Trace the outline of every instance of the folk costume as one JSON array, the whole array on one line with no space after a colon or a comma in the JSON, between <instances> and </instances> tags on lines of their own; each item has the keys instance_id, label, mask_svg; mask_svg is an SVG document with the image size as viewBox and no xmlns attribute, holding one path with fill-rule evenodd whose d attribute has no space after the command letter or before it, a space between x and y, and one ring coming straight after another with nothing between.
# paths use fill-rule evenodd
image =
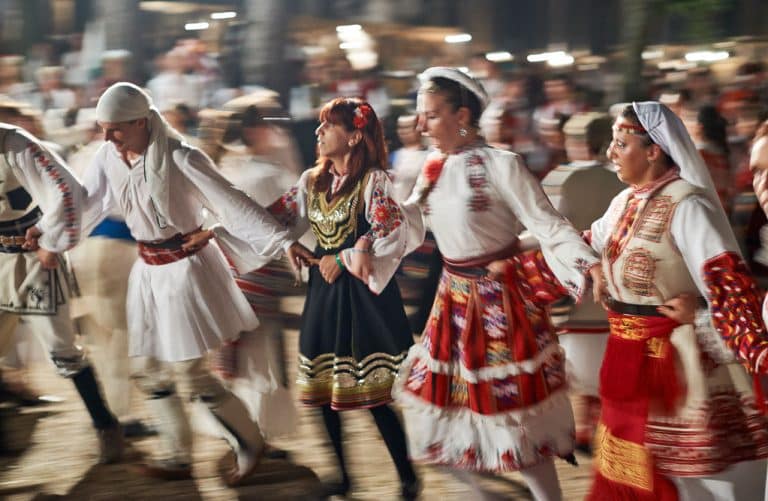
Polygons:
<instances>
[{"instance_id":1,"label":"folk costume","mask_svg":"<svg viewBox=\"0 0 768 501\"><path fill-rule=\"evenodd\" d=\"M411 199L405 204L415 244L423 239L424 223L433 231L445 265L432 310L420 342L411 349L396 382L394 393L402 407L408 432L410 456L417 460L476 471L495 472L531 469L540 464L550 463L553 456L569 456L573 450L574 420L565 387L563 356L546 310L548 303L568 290L578 297L584 289L586 271L598 261L575 229L552 208L535 177L526 169L518 155L477 143L447 155L437 151L428 158ZM431 68L422 75L423 82L435 76L455 81L486 105L485 93L477 82L455 69ZM518 236L527 227L541 243L543 251L524 254L518 253ZM507 266L502 280L488 279L485 266L490 262L507 258ZM545 270L544 257L555 275ZM556 477L545 481L557 483Z\"/></svg>"},{"instance_id":2,"label":"folk costume","mask_svg":"<svg viewBox=\"0 0 768 501\"><path fill-rule=\"evenodd\" d=\"M35 252L23 249L26 231L35 226L40 230L39 246L48 251L61 253L73 247L80 239L82 207L86 192L60 158L48 150L26 131L0 123L0 278L0 356L5 352L21 317L42 340L59 374L71 379L85 404L101 440L101 462L113 462L122 455L122 440L117 422L102 398L94 372L82 348L76 344L76 333L69 315L70 284L64 255L59 257L58 269L44 269Z\"/></svg>"},{"instance_id":3,"label":"folk costume","mask_svg":"<svg viewBox=\"0 0 768 501\"><path fill-rule=\"evenodd\" d=\"M191 435L188 420L177 393L174 374L186 378L194 398L202 402L221 426L220 432L236 452L241 475L244 465L253 466L264 444L258 427L253 424L243 403L221 384L206 368L203 356L226 341L259 326L255 314L233 280L221 251L212 243L192 251L183 250L184 237L200 228L204 218L203 207L209 210L222 225L220 235L239 239L266 255L278 255L286 232L260 207L216 173L211 160L199 150L178 140L174 130L167 125L144 92L131 84L117 83L104 92L97 105L97 115L100 122L121 123L146 117L150 143L144 154L128 164L111 141L101 147L83 178L88 195L83 218L86 233L113 211L120 213L138 245L140 259L134 265L129 278L127 304L130 356L135 357L133 379L148 398L147 403L158 419L157 425L165 449L163 463L182 477L188 477L191 458Z\"/></svg>"},{"instance_id":4,"label":"folk costume","mask_svg":"<svg viewBox=\"0 0 768 501\"><path fill-rule=\"evenodd\" d=\"M601 253L610 299L609 323L611 331L600 375L602 413L595 442L595 478L589 499L679 499L689 489L687 477L708 477L738 463L768 456L768 421L757 409L747 375L732 354L752 372L761 373L767 370L768 341L760 313L760 294L744 264L707 169L680 120L659 102L633 103L642 127L636 133L647 133L677 165L651 184L626 189L614 199L605 215L591 226L591 245ZM657 312L657 305L688 291L706 298L707 309L699 312L695 326L681 325ZM739 485L731 485L730 495L716 499L739 499Z\"/></svg>"},{"instance_id":5,"label":"folk costume","mask_svg":"<svg viewBox=\"0 0 768 501\"><path fill-rule=\"evenodd\" d=\"M536 179L528 172L517 155L480 144L436 160L444 163L424 206L424 220L433 231L445 265L435 301L420 343L411 349L398 378L395 396L404 409L411 456L418 460L487 472L512 471L529 467L553 456L566 456L573 451L574 420L565 387L564 359L547 312L548 303L566 292L553 277L557 276L573 295L580 296L585 286L584 274L597 260L573 227L552 208ZM542 244L543 254L556 275L544 271L542 251L518 254L517 237L527 227ZM484 266L492 261L507 258L509 262L503 282L486 278ZM414 193L427 182L423 174ZM437 159L433 156L424 169Z\"/></svg>"},{"instance_id":6,"label":"folk costume","mask_svg":"<svg viewBox=\"0 0 768 501\"><path fill-rule=\"evenodd\" d=\"M299 346L300 357L297 386L301 403L313 406L329 405L335 410L375 407L392 401L391 386L398 369L413 341L397 284L391 279L406 249L406 229L399 206L392 197L392 186L384 170L372 170L362 178L351 192L329 201L325 194L314 189L313 177L316 171L310 170L303 174L296 185L269 208L270 212L291 230L292 236L299 237L310 227L317 240L316 257L337 254L344 265L350 262L355 252L352 248L359 238L372 240L372 273L368 285L346 272L330 285L321 276L317 267L311 267L307 296L302 317ZM338 190L347 176L334 176L331 190Z\"/></svg>"},{"instance_id":7,"label":"folk costume","mask_svg":"<svg viewBox=\"0 0 768 501\"><path fill-rule=\"evenodd\" d=\"M320 407L326 430L340 465L341 481L323 484L323 495L347 494L351 483L344 456L340 410L369 409L397 469L404 499L415 499L419 489L418 479L408 458L406 439L398 417L389 405L393 381L402 361L413 342L398 286L392 278L406 250L406 226L399 206L394 198L392 185L385 170L370 165L348 189L344 187L349 175L339 175L331 159L324 164L304 173L294 187L268 208L270 212L292 230L292 236L298 238L310 227L318 242L313 254L317 259L333 255L342 272L332 283L327 282L316 265L310 268L308 290L301 321L297 388L302 404ZM326 105L338 113L354 113L353 127L365 135L381 134L380 126L369 121L377 120L369 103L339 98ZM364 239L371 255L371 272L367 284L347 270L355 258L355 253L366 251L357 246ZM328 189L318 189L317 178L326 168L331 177ZM323 121L317 134L322 139L327 122ZM349 145L349 149L368 147L358 143Z\"/></svg>"},{"instance_id":8,"label":"folk costume","mask_svg":"<svg viewBox=\"0 0 768 501\"><path fill-rule=\"evenodd\" d=\"M126 301L129 273L138 256L135 241L131 236L130 231L118 214L114 212L103 221L68 254L80 293L71 299L70 313L79 329L81 335L86 336L90 348L100 355L94 361L98 368L105 396L115 414L122 422L137 423L130 419L133 384L130 379L130 360L128 356L128 334L126 314ZM81 179L103 141L95 140L68 157L70 167Z\"/></svg>"}]
</instances>

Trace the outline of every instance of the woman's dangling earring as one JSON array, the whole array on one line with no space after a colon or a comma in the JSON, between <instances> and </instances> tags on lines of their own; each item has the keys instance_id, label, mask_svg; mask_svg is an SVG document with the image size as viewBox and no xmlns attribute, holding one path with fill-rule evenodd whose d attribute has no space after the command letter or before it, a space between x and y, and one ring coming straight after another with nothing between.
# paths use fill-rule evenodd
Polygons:
<instances>
[{"instance_id":1,"label":"woman's dangling earring","mask_svg":"<svg viewBox=\"0 0 768 501\"><path fill-rule=\"evenodd\" d=\"M468 134L468 130L464 127L460 127L459 131L459 135L462 137L466 137Z\"/></svg>"}]
</instances>

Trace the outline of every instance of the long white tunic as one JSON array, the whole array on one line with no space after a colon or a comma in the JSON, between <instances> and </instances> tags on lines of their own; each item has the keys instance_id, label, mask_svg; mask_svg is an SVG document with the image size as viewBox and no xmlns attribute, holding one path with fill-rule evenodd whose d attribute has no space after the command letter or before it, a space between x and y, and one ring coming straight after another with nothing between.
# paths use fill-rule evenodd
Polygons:
<instances>
[{"instance_id":1,"label":"long white tunic","mask_svg":"<svg viewBox=\"0 0 768 501\"><path fill-rule=\"evenodd\" d=\"M241 191L235 189L215 171L211 160L200 151L185 144L172 142L173 162L169 167L170 218L174 225L160 226L155 215L148 185L144 176L144 157L138 158L128 166L111 143L105 144L96 154L93 165L85 174L84 182L88 195L83 216L84 231L88 232L114 210L122 215L134 238L140 241L153 241L167 239L178 233L187 233L201 226L204 217L203 207L212 213L227 231L248 243L256 251L266 255L278 255L288 233ZM131 356L148 356L167 361L177 361L198 358L208 351L218 347L222 340L236 338L240 332L257 328L258 322L248 303L232 279L224 257L213 243L192 256L166 265L149 265L138 259L131 272L128 289L127 312Z\"/></svg>"}]
</instances>

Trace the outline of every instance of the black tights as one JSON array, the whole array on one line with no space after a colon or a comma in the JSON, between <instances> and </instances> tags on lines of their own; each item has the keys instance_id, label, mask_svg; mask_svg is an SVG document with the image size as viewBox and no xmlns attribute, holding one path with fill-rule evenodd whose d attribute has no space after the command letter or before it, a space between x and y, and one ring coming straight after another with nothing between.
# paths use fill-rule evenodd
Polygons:
<instances>
[{"instance_id":1,"label":"black tights","mask_svg":"<svg viewBox=\"0 0 768 501\"><path fill-rule=\"evenodd\" d=\"M416 474L408 457L406 441L404 431L396 414L389 405L382 405L370 409L380 433L388 449L403 484L413 484L416 480ZM323 405L322 412L324 423L333 447L338 459L342 477L342 483L349 485L350 481L345 461L342 440L341 419L338 411L333 411L329 405Z\"/></svg>"}]
</instances>

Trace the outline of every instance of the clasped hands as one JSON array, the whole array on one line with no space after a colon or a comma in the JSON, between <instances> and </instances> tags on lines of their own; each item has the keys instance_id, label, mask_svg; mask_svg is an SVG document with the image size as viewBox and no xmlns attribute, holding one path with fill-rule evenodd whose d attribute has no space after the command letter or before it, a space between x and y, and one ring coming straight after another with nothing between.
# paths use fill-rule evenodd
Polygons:
<instances>
[{"instance_id":1,"label":"clasped hands","mask_svg":"<svg viewBox=\"0 0 768 501\"><path fill-rule=\"evenodd\" d=\"M25 241L22 245L22 249L29 251L35 251L39 261L44 269L54 269L58 267L58 253L39 247L39 239L42 235L41 231L37 226L33 226L28 228L25 234Z\"/></svg>"},{"instance_id":2,"label":"clasped hands","mask_svg":"<svg viewBox=\"0 0 768 501\"><path fill-rule=\"evenodd\" d=\"M286 252L291 266L298 282L302 267L318 266L321 275L326 282L334 283L344 270L367 284L372 270L370 247L370 240L362 238L357 241L349 259L346 263L339 254L331 254L316 258L312 252L299 242L294 242Z\"/></svg>"}]
</instances>

